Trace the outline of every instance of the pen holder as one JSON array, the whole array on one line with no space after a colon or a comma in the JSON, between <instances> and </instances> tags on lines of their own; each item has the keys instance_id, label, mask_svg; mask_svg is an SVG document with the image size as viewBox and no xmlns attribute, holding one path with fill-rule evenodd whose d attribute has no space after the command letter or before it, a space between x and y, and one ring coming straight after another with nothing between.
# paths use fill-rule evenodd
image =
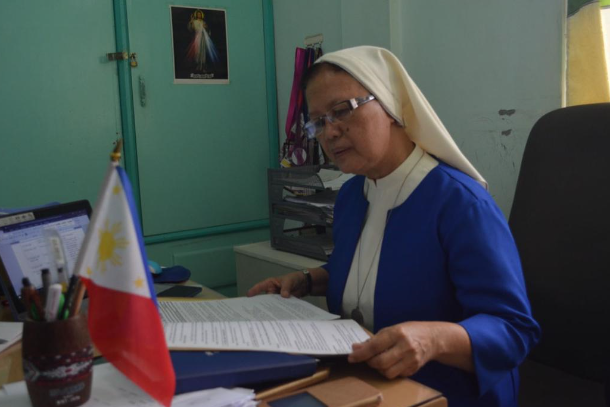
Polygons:
<instances>
[{"instance_id":1,"label":"pen holder","mask_svg":"<svg viewBox=\"0 0 610 407\"><path fill-rule=\"evenodd\" d=\"M26 320L23 327L22 346L23 369L28 391L33 407L69 407L78 406L86 402L90 398L91 389L93 358L93 351L87 325L86 315L80 314L68 319L49 322L42 322Z\"/></svg>"}]
</instances>

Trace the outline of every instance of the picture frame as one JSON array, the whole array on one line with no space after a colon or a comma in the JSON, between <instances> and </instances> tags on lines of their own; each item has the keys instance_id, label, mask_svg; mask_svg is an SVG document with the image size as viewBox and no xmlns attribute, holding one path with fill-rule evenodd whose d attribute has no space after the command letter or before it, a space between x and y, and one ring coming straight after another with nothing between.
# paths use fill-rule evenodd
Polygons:
<instances>
[{"instance_id":1,"label":"picture frame","mask_svg":"<svg viewBox=\"0 0 610 407\"><path fill-rule=\"evenodd\" d=\"M226 9L191 7L170 5L171 30L174 66L174 84L229 84L228 42Z\"/></svg>"}]
</instances>

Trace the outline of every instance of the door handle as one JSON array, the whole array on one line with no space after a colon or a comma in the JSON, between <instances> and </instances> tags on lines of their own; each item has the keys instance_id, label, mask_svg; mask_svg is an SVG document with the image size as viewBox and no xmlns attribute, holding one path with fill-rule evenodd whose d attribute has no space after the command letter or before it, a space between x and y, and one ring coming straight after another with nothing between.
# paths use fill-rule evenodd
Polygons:
<instances>
[{"instance_id":1,"label":"door handle","mask_svg":"<svg viewBox=\"0 0 610 407\"><path fill-rule=\"evenodd\" d=\"M146 88L144 79L140 76L138 77L139 81L139 87L140 105L143 107L147 106L146 105Z\"/></svg>"}]
</instances>

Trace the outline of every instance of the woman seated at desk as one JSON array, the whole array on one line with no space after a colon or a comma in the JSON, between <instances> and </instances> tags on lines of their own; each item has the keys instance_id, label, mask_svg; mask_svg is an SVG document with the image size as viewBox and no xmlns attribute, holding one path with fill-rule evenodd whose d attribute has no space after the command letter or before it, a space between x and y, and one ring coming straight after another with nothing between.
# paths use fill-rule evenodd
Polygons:
<instances>
[{"instance_id":1,"label":"woman seated at desk","mask_svg":"<svg viewBox=\"0 0 610 407\"><path fill-rule=\"evenodd\" d=\"M265 280L251 288L247 295L279 292L284 296L326 295L330 311L355 320L376 334L367 342L354 345L348 360L353 363L365 362L389 378L407 376L444 393L451 406L516 406L519 384L518 367L540 337L540 328L531 315L517 249L503 215L486 190L486 182L460 151L429 104L396 57L385 49L366 46L325 54L305 75L304 84L311 120L304 125L309 137L317 137L326 153L343 172L358 174L342 186L336 201L333 228L335 247L329 262L321 267Z\"/></svg>"}]
</instances>

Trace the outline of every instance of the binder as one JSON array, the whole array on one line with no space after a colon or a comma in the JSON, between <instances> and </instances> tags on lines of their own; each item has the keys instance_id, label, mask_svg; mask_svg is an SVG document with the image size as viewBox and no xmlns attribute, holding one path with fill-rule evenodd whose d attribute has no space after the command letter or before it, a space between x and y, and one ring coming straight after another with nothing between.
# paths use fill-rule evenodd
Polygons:
<instances>
[{"instance_id":1,"label":"binder","mask_svg":"<svg viewBox=\"0 0 610 407\"><path fill-rule=\"evenodd\" d=\"M250 387L266 383L291 380L311 375L315 373L318 361L312 357L304 355L293 355L284 353L251 351L230 351L216 352L194 351L171 351L170 355L176 376L176 389L175 394L179 394L216 387Z\"/></svg>"}]
</instances>

